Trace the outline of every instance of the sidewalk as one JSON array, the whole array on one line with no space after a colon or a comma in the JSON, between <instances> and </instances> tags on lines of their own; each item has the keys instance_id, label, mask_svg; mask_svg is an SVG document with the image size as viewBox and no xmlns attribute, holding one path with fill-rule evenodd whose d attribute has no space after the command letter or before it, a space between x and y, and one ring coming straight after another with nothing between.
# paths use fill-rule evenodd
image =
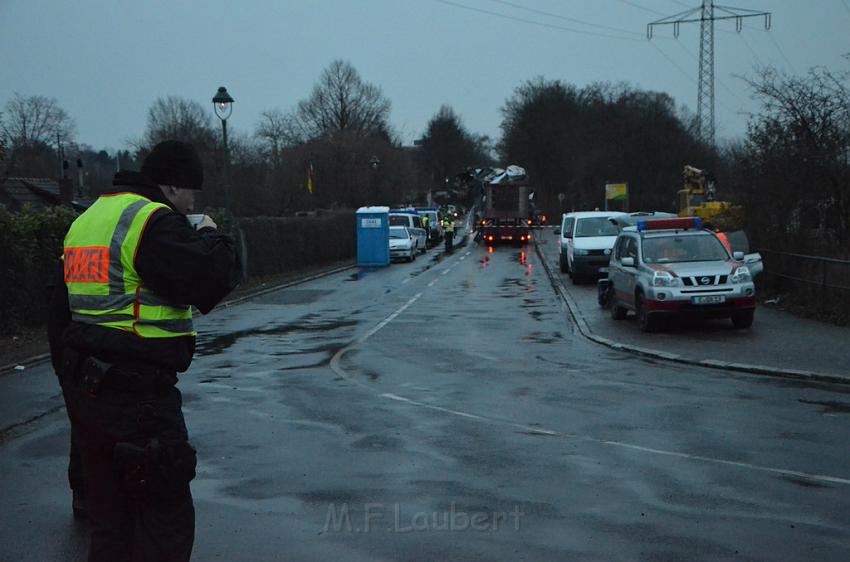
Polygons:
<instances>
[{"instance_id":1,"label":"sidewalk","mask_svg":"<svg viewBox=\"0 0 850 562\"><path fill-rule=\"evenodd\" d=\"M673 323L662 332L646 334L640 331L631 314L625 321L613 321L607 311L598 306L595 284L574 286L566 274L559 273L558 248L554 239L542 236L538 241L538 251L551 277L555 281L584 335L606 345L664 359L740 371L850 384L850 329L800 317L766 306L758 306L753 327L748 330L735 330L728 320L711 320L695 324Z\"/></svg>"}]
</instances>

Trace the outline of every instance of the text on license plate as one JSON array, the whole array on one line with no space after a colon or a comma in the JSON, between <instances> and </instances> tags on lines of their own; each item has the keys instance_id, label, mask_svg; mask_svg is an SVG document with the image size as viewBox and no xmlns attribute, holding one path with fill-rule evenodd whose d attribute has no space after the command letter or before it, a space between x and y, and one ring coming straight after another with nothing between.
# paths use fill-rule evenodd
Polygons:
<instances>
[{"instance_id":1,"label":"text on license plate","mask_svg":"<svg viewBox=\"0 0 850 562\"><path fill-rule=\"evenodd\" d=\"M692 303L697 305L706 304L720 304L725 302L725 295L705 295L703 296L693 296L691 299Z\"/></svg>"}]
</instances>

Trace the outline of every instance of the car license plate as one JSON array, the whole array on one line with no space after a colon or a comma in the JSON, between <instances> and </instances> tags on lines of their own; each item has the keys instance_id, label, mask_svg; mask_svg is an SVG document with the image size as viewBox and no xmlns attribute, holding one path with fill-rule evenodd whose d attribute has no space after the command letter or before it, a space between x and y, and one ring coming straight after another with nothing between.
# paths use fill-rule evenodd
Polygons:
<instances>
[{"instance_id":1,"label":"car license plate","mask_svg":"<svg viewBox=\"0 0 850 562\"><path fill-rule=\"evenodd\" d=\"M696 296L692 297L692 303L697 305L712 304L720 304L725 302L725 295L706 295L704 296Z\"/></svg>"}]
</instances>

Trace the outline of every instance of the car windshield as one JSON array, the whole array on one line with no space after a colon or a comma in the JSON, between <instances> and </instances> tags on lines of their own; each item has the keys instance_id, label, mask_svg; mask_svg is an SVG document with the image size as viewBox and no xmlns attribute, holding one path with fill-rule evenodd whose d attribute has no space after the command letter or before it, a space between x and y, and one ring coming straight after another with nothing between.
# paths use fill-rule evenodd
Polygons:
<instances>
[{"instance_id":1,"label":"car windshield","mask_svg":"<svg viewBox=\"0 0 850 562\"><path fill-rule=\"evenodd\" d=\"M587 218L578 219L575 233L575 237L615 236L617 236L618 232L617 227L608 220L608 217L591 217Z\"/></svg>"},{"instance_id":2,"label":"car windshield","mask_svg":"<svg viewBox=\"0 0 850 562\"><path fill-rule=\"evenodd\" d=\"M402 228L390 228L389 234L390 238L403 239L410 238L406 230Z\"/></svg>"},{"instance_id":3,"label":"car windshield","mask_svg":"<svg viewBox=\"0 0 850 562\"><path fill-rule=\"evenodd\" d=\"M703 236L668 236L648 238L643 240L642 247L643 259L646 264L726 260L729 256L722 244L715 236L705 235Z\"/></svg>"}]
</instances>

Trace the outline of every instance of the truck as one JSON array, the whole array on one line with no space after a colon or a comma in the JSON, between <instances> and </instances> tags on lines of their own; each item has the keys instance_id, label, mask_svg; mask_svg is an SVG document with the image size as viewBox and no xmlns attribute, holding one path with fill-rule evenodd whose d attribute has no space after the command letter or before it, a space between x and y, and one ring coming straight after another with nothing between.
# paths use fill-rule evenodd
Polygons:
<instances>
[{"instance_id":1,"label":"truck","mask_svg":"<svg viewBox=\"0 0 850 562\"><path fill-rule=\"evenodd\" d=\"M729 231L741 229L743 221L743 208L725 201L716 200L716 191L714 178L710 173L690 165L685 165L683 171L683 187L678 191L679 207L678 214L682 217L698 217L705 221L709 221L713 226Z\"/></svg>"},{"instance_id":2,"label":"truck","mask_svg":"<svg viewBox=\"0 0 850 562\"><path fill-rule=\"evenodd\" d=\"M504 170L494 169L483 181L484 199L482 216L478 225L481 240L488 244L506 243L523 243L531 240L531 226L533 221L529 217L529 197L530 189L525 169L512 164Z\"/></svg>"}]
</instances>

